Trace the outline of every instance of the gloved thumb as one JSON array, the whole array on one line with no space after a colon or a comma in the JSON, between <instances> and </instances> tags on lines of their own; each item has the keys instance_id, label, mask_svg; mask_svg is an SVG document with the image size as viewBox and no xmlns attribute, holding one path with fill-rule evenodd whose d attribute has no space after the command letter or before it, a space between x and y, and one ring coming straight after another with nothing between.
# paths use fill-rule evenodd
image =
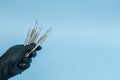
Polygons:
<instances>
[{"instance_id":1,"label":"gloved thumb","mask_svg":"<svg viewBox=\"0 0 120 80\"><path fill-rule=\"evenodd\" d=\"M35 43L31 43L31 44L25 46L26 52L30 52L36 45Z\"/></svg>"}]
</instances>

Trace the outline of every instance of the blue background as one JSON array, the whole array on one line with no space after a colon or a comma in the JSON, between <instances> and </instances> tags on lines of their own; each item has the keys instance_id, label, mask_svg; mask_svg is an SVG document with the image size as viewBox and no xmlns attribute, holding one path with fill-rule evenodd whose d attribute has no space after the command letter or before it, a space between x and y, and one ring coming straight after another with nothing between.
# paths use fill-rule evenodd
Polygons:
<instances>
[{"instance_id":1,"label":"blue background","mask_svg":"<svg viewBox=\"0 0 120 80\"><path fill-rule=\"evenodd\" d=\"M23 44L24 41L29 28L33 26L35 23L36 18L40 24L40 26L44 28L44 31L50 27L53 27L52 32L52 33L45 42L41 45L44 48L40 51L39 51L36 58L34 58L30 68L24 72L22 74L12 78L9 80L120 80L120 0L0 0L0 45L1 49L0 51L0 55L1 55L10 47L17 44Z\"/></svg>"}]
</instances>

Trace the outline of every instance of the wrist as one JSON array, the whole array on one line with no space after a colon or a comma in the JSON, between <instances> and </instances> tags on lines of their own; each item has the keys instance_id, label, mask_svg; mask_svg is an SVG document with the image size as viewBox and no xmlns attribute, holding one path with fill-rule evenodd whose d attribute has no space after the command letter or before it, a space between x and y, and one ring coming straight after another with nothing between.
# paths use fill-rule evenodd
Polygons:
<instances>
[{"instance_id":1,"label":"wrist","mask_svg":"<svg viewBox=\"0 0 120 80\"><path fill-rule=\"evenodd\" d=\"M8 80L7 71L6 67L8 66L5 66L5 62L4 64L2 60L0 56L0 80Z\"/></svg>"}]
</instances>

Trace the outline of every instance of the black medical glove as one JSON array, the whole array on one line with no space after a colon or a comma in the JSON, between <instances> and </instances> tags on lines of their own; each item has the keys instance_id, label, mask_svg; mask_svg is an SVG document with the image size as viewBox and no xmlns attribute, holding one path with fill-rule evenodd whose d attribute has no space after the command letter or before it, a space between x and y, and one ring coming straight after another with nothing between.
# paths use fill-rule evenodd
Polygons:
<instances>
[{"instance_id":1,"label":"black medical glove","mask_svg":"<svg viewBox=\"0 0 120 80\"><path fill-rule=\"evenodd\" d=\"M36 52L35 51L37 51L41 49L41 46L38 47L29 57L25 57L24 55L28 52L29 52L35 47L35 43L33 43L31 44L26 46L22 45L17 45L10 48L4 53L6 54L2 54L4 55L0 57L0 80L7 80L12 77L18 74L21 74L22 72L30 67L30 64L32 60L33 59L31 58L36 56Z\"/></svg>"}]
</instances>

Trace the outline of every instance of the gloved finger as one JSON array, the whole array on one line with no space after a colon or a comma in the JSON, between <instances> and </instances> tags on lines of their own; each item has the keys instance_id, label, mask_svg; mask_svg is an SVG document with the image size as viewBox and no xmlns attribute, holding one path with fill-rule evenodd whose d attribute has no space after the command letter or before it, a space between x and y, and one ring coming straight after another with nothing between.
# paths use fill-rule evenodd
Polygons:
<instances>
[{"instance_id":1,"label":"gloved finger","mask_svg":"<svg viewBox=\"0 0 120 80\"><path fill-rule=\"evenodd\" d=\"M26 57L28 58L23 58L21 62L24 63L28 64L32 62L32 58Z\"/></svg>"},{"instance_id":2,"label":"gloved finger","mask_svg":"<svg viewBox=\"0 0 120 80\"><path fill-rule=\"evenodd\" d=\"M29 57L31 58L32 56L33 58L36 57L37 53L35 51L31 53Z\"/></svg>"},{"instance_id":3,"label":"gloved finger","mask_svg":"<svg viewBox=\"0 0 120 80\"><path fill-rule=\"evenodd\" d=\"M30 64L24 63L19 63L18 66L19 68L24 70L30 67Z\"/></svg>"},{"instance_id":4,"label":"gloved finger","mask_svg":"<svg viewBox=\"0 0 120 80\"><path fill-rule=\"evenodd\" d=\"M35 51L41 50L43 48L40 46L38 46Z\"/></svg>"},{"instance_id":5,"label":"gloved finger","mask_svg":"<svg viewBox=\"0 0 120 80\"><path fill-rule=\"evenodd\" d=\"M31 43L31 44L25 46L26 50L26 52L30 52L36 45L35 43Z\"/></svg>"}]
</instances>

